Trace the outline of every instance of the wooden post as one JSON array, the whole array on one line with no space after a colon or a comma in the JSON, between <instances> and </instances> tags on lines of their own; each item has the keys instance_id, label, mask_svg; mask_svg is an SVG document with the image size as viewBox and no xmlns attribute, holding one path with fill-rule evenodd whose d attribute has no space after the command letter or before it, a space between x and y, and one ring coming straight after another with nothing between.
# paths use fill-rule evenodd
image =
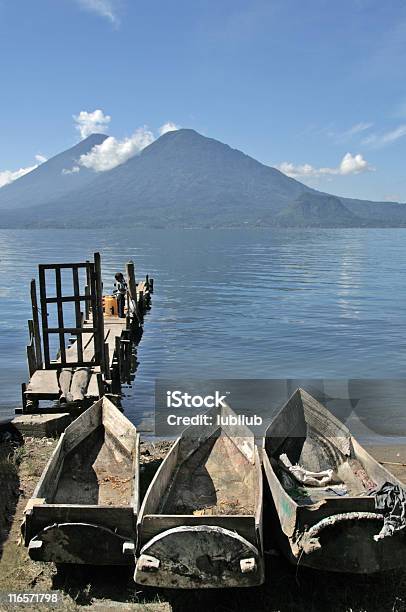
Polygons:
<instances>
[{"instance_id":1,"label":"wooden post","mask_svg":"<svg viewBox=\"0 0 406 612\"><path fill-rule=\"evenodd\" d=\"M36 370L35 358L35 354L34 349L32 345L27 345L26 350L28 365L28 369L30 378L32 377Z\"/></svg>"},{"instance_id":2,"label":"wooden post","mask_svg":"<svg viewBox=\"0 0 406 612\"><path fill-rule=\"evenodd\" d=\"M104 355L104 327L103 306L102 302L103 298L103 288L101 272L101 262L100 253L96 252L94 256L95 275L96 273L95 281L97 297L97 327L98 332L97 335L98 353L100 357L100 365L102 373L106 376L106 367ZM96 315L93 312L93 317Z\"/></svg>"},{"instance_id":3,"label":"wooden post","mask_svg":"<svg viewBox=\"0 0 406 612\"><path fill-rule=\"evenodd\" d=\"M105 377L106 379L110 379L111 375L110 368L109 346L109 344L108 343L104 343L104 356L106 367Z\"/></svg>"},{"instance_id":4,"label":"wooden post","mask_svg":"<svg viewBox=\"0 0 406 612\"><path fill-rule=\"evenodd\" d=\"M139 309L142 314L142 321L143 319L143 315L145 306L144 301L144 293L143 291L139 291Z\"/></svg>"},{"instance_id":5,"label":"wooden post","mask_svg":"<svg viewBox=\"0 0 406 612\"><path fill-rule=\"evenodd\" d=\"M104 385L103 381L103 377L101 372L98 372L96 375L98 388L99 398L103 397L105 393Z\"/></svg>"},{"instance_id":6,"label":"wooden post","mask_svg":"<svg viewBox=\"0 0 406 612\"><path fill-rule=\"evenodd\" d=\"M130 385L131 355L131 341L128 339L121 339L121 343L123 348L123 381Z\"/></svg>"},{"instance_id":7,"label":"wooden post","mask_svg":"<svg viewBox=\"0 0 406 612\"><path fill-rule=\"evenodd\" d=\"M22 412L25 413L27 408L27 404L26 391L26 383L22 383L21 387L22 393Z\"/></svg>"},{"instance_id":8,"label":"wooden post","mask_svg":"<svg viewBox=\"0 0 406 612\"><path fill-rule=\"evenodd\" d=\"M74 297L78 299L76 299L74 305L75 309L75 313L76 327L79 328L83 326L83 321L79 298L80 294L79 277L78 268L73 268L72 272L73 274L73 281ZM77 348L77 362L83 362L83 346L82 335L78 333L76 342Z\"/></svg>"},{"instance_id":9,"label":"wooden post","mask_svg":"<svg viewBox=\"0 0 406 612\"><path fill-rule=\"evenodd\" d=\"M135 274L135 269L134 262L130 261L126 265L126 269L128 286L129 294L131 299L134 306L136 317L140 323L143 320L139 311L137 296L137 292Z\"/></svg>"},{"instance_id":10,"label":"wooden post","mask_svg":"<svg viewBox=\"0 0 406 612\"><path fill-rule=\"evenodd\" d=\"M122 365L121 344L121 340L119 336L116 336L115 341L115 351L117 364L118 376L121 384L122 380Z\"/></svg>"},{"instance_id":11,"label":"wooden post","mask_svg":"<svg viewBox=\"0 0 406 612\"><path fill-rule=\"evenodd\" d=\"M34 341L33 321L29 319L28 323L29 331L29 343L26 348L28 367L29 373L30 379L34 373L37 369L36 356Z\"/></svg>"},{"instance_id":12,"label":"wooden post","mask_svg":"<svg viewBox=\"0 0 406 612\"><path fill-rule=\"evenodd\" d=\"M42 369L43 363L42 356L41 337L39 323L39 317L37 300L36 283L35 279L32 279L30 288L31 296L33 323L33 329L35 349L36 361L37 369Z\"/></svg>"},{"instance_id":13,"label":"wooden post","mask_svg":"<svg viewBox=\"0 0 406 612\"><path fill-rule=\"evenodd\" d=\"M90 316L90 301L88 298L85 302L85 319L88 320L89 320ZM85 296L88 297L90 296L90 287L87 285L86 284L85 291Z\"/></svg>"},{"instance_id":14,"label":"wooden post","mask_svg":"<svg viewBox=\"0 0 406 612\"><path fill-rule=\"evenodd\" d=\"M55 268L56 291L57 303L57 308L58 326L62 331L64 327L63 304L61 300L62 296L61 268ZM65 339L63 331L59 333L60 354L62 363L66 363L66 354Z\"/></svg>"},{"instance_id":15,"label":"wooden post","mask_svg":"<svg viewBox=\"0 0 406 612\"><path fill-rule=\"evenodd\" d=\"M50 363L49 342L48 327L48 316L46 298L46 290L45 269L40 264L39 269L40 292L41 308L42 325L43 337L43 341L44 355L45 367L48 367Z\"/></svg>"}]
</instances>

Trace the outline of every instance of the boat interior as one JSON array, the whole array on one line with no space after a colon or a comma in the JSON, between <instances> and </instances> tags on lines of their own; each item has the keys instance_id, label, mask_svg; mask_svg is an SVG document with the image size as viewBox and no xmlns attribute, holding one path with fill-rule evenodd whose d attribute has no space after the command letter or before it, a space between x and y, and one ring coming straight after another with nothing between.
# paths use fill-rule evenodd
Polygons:
<instances>
[{"instance_id":1,"label":"boat interior","mask_svg":"<svg viewBox=\"0 0 406 612\"><path fill-rule=\"evenodd\" d=\"M48 499L48 503L59 504L69 504L126 506L130 504L133 491L133 459L117 441L114 436L101 424L95 429L64 457L61 472L52 501Z\"/></svg>"},{"instance_id":2,"label":"boat interior","mask_svg":"<svg viewBox=\"0 0 406 612\"><path fill-rule=\"evenodd\" d=\"M348 429L311 396L300 390L295 393L285 406L273 425L268 429L265 446L274 471L284 488L298 505L310 505L327 498L368 496L372 494L378 484L368 468L354 449L352 437ZM312 480L311 474L329 473L329 475L310 484L296 475L289 465L302 467L307 480Z\"/></svg>"},{"instance_id":3,"label":"boat interior","mask_svg":"<svg viewBox=\"0 0 406 612\"><path fill-rule=\"evenodd\" d=\"M179 461L173 472L167 493L163 498L158 511L163 514L226 515L254 515L259 493L258 474L256 464L249 461L240 448L238 442L242 439L229 437L225 432L214 434L201 444L196 444L196 449L184 459Z\"/></svg>"}]
</instances>

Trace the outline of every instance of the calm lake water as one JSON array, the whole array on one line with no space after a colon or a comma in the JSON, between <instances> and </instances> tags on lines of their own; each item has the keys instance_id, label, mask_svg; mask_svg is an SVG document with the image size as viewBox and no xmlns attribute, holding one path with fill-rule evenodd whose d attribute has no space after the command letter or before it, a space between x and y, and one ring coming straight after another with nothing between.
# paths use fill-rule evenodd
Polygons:
<instances>
[{"instance_id":1,"label":"calm lake water","mask_svg":"<svg viewBox=\"0 0 406 612\"><path fill-rule=\"evenodd\" d=\"M127 415L145 431L153 430L154 383L156 378L216 379L220 378L381 379L372 386L368 404L361 405L359 434L365 438L381 434L398 437L406 435L406 411L403 404L406 388L402 380L406 371L406 230L218 230L162 231L126 230L118 225L108 231L36 230L0 230L0 416L4 416L20 403L20 384L27 379L25 352L27 340L27 320L30 316L29 282L37 273L37 264L64 261L85 261L97 250L101 252L105 290L112 289L114 272L123 268L128 258L135 261L138 279L148 273L156 280L152 309L146 318L144 335L138 351L140 364L133 387L126 390L125 409ZM355 384L355 395L365 395L365 383L361 390Z\"/></svg>"}]
</instances>

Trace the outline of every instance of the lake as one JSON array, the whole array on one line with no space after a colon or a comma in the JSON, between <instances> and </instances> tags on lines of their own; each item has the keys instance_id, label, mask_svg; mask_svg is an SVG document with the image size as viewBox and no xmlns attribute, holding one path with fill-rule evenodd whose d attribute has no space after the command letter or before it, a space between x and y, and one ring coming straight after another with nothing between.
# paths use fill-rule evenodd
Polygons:
<instances>
[{"instance_id":1,"label":"lake","mask_svg":"<svg viewBox=\"0 0 406 612\"><path fill-rule=\"evenodd\" d=\"M108 230L0 230L0 293L1 297L0 336L0 409L2 417L21 404L21 383L27 380L25 349L27 341L27 320L30 316L29 282L37 273L37 264L65 261L86 261L96 249L102 254L103 280L107 292L113 288L114 272L123 269L127 259L134 259L138 279L148 273L156 280L152 308L146 318L144 335L138 351L140 365L132 389L126 389L124 405L127 416L148 433L153 430L154 384L156 378L219 379L345 379L375 379L366 405L360 411L360 435L364 438L384 435L396 438L406 435L406 412L403 406L406 388L403 384L406 362L406 229L293 230L128 230L118 224ZM354 395L366 394L357 387Z\"/></svg>"}]
</instances>

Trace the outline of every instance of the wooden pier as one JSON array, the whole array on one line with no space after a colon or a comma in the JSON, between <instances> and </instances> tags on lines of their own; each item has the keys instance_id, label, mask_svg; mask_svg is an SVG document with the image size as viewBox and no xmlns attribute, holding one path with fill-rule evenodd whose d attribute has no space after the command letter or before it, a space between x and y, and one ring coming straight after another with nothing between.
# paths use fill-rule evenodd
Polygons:
<instances>
[{"instance_id":1,"label":"wooden pier","mask_svg":"<svg viewBox=\"0 0 406 612\"><path fill-rule=\"evenodd\" d=\"M22 384L22 409L16 411L25 414L61 411L79 413L105 394L119 402L122 384L131 384L136 366L135 351L143 332L144 316L150 305L153 282L148 276L142 281L136 283L134 263L129 261L126 266L127 286L125 318L119 318L116 313L109 312L103 292L100 255L95 253L94 260L81 263L43 264L39 266L39 303L35 279L31 281L32 319L28 320L29 342L27 349L27 359L30 378L28 384ZM57 337L57 358L50 359L50 337ZM44 400L54 400L54 406L42 408L39 404ZM50 308L55 308L54 314L55 324L49 325Z\"/></svg>"}]
</instances>

